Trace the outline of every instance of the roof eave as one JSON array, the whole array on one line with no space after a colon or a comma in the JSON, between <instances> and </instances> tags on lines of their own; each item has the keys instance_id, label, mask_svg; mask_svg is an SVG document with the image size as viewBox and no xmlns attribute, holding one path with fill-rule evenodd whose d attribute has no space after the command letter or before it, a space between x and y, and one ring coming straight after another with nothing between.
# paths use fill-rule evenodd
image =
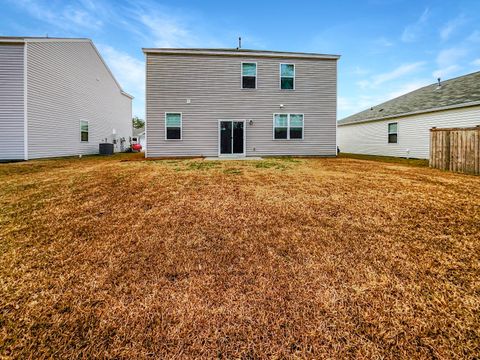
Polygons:
<instances>
[{"instance_id":1,"label":"roof eave","mask_svg":"<svg viewBox=\"0 0 480 360\"><path fill-rule=\"evenodd\" d=\"M222 56L243 57L247 56L254 57L292 58L322 59L338 60L341 55L306 53L284 52L279 52L255 50L243 50L211 49L185 49L163 48L142 48L142 51L146 54L155 53L153 54L176 55L192 55L215 56Z\"/></svg>"},{"instance_id":2,"label":"roof eave","mask_svg":"<svg viewBox=\"0 0 480 360\"><path fill-rule=\"evenodd\" d=\"M134 98L135 97L130 94L122 90L121 89L121 94L133 100Z\"/></svg>"},{"instance_id":3,"label":"roof eave","mask_svg":"<svg viewBox=\"0 0 480 360\"><path fill-rule=\"evenodd\" d=\"M476 106L480 106L480 101L471 102L446 106L421 110L410 112L403 113L381 117L367 119L359 121L355 121L343 123L338 122L336 126L342 126L359 124L369 122L393 119L401 117L410 116L414 115L434 112L462 108ZM343 120L338 120L341 121Z\"/></svg>"}]
</instances>

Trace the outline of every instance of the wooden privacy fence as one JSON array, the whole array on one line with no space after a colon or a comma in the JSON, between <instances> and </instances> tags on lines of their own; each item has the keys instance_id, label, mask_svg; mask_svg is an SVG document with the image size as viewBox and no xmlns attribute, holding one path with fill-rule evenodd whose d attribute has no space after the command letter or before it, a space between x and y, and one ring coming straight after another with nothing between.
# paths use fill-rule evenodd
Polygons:
<instances>
[{"instance_id":1,"label":"wooden privacy fence","mask_svg":"<svg viewBox=\"0 0 480 360\"><path fill-rule=\"evenodd\" d=\"M432 128L430 131L430 157L429 161L430 167L471 174L480 174L480 126L466 128Z\"/></svg>"}]
</instances>

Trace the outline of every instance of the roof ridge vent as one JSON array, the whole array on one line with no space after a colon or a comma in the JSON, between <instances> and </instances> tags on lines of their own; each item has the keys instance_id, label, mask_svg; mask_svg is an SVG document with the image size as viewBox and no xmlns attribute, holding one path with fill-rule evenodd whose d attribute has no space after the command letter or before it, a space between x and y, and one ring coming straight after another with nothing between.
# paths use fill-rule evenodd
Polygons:
<instances>
[{"instance_id":1,"label":"roof ridge vent","mask_svg":"<svg viewBox=\"0 0 480 360\"><path fill-rule=\"evenodd\" d=\"M441 79L439 76L437 79L438 84L437 85L436 90L441 89L442 86Z\"/></svg>"}]
</instances>

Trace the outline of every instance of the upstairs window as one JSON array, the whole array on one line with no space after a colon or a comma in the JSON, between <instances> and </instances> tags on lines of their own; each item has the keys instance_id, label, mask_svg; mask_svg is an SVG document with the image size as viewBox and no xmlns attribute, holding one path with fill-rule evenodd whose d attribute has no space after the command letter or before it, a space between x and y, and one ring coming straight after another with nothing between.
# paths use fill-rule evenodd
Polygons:
<instances>
[{"instance_id":1,"label":"upstairs window","mask_svg":"<svg viewBox=\"0 0 480 360\"><path fill-rule=\"evenodd\" d=\"M166 113L165 116L165 128L166 134L165 136L167 140L181 140L182 138L182 114L180 113Z\"/></svg>"},{"instance_id":2,"label":"upstairs window","mask_svg":"<svg viewBox=\"0 0 480 360\"><path fill-rule=\"evenodd\" d=\"M398 123L389 123L388 126L388 143L397 143L398 141L398 131L397 133L398 127Z\"/></svg>"},{"instance_id":3,"label":"upstairs window","mask_svg":"<svg viewBox=\"0 0 480 360\"><path fill-rule=\"evenodd\" d=\"M255 63L248 63L244 62L243 64L242 62L242 89L256 89L257 68L257 64Z\"/></svg>"},{"instance_id":4,"label":"upstairs window","mask_svg":"<svg viewBox=\"0 0 480 360\"><path fill-rule=\"evenodd\" d=\"M295 65L293 64L280 64L280 85L281 89L290 90L294 90L295 88Z\"/></svg>"},{"instance_id":5,"label":"upstairs window","mask_svg":"<svg viewBox=\"0 0 480 360\"><path fill-rule=\"evenodd\" d=\"M303 114L274 114L274 139L303 139L303 133L304 127Z\"/></svg>"},{"instance_id":6,"label":"upstairs window","mask_svg":"<svg viewBox=\"0 0 480 360\"><path fill-rule=\"evenodd\" d=\"M81 142L88 142L89 140L89 122L84 120L81 120L80 122L80 126Z\"/></svg>"}]
</instances>

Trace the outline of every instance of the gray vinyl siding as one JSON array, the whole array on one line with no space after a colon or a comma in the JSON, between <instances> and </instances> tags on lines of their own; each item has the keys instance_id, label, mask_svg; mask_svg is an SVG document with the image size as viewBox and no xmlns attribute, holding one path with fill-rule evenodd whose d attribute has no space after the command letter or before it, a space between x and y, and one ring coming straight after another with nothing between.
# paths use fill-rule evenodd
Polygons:
<instances>
[{"instance_id":1,"label":"gray vinyl siding","mask_svg":"<svg viewBox=\"0 0 480 360\"><path fill-rule=\"evenodd\" d=\"M123 95L93 46L89 41L42 41L38 42L28 42L27 69L28 115L28 146L29 158L36 158L98 153L98 144L106 139L110 142L113 140L113 129L115 129L117 138L125 137L127 145L131 132L131 99ZM80 142L80 120L89 120L89 142ZM120 151L120 143L115 146L116 151Z\"/></svg>"},{"instance_id":2,"label":"gray vinyl siding","mask_svg":"<svg viewBox=\"0 0 480 360\"><path fill-rule=\"evenodd\" d=\"M283 155L305 155L334 156L336 152L336 60L326 59L290 59L242 56L169 55L148 53L146 57L147 65L146 85L147 149L147 157L176 156L218 156L218 120L246 120L246 156ZM304 113L304 140L273 140L273 113ZM182 140L165 140L165 112L182 112ZM241 89L241 62L257 62L257 89ZM295 63L295 90L280 90L279 63ZM285 105L282 110L280 104Z\"/></svg>"},{"instance_id":3,"label":"gray vinyl siding","mask_svg":"<svg viewBox=\"0 0 480 360\"><path fill-rule=\"evenodd\" d=\"M19 44L13 45L0 44L0 160L24 160L24 56L24 46Z\"/></svg>"},{"instance_id":4,"label":"gray vinyl siding","mask_svg":"<svg viewBox=\"0 0 480 360\"><path fill-rule=\"evenodd\" d=\"M433 112L385 120L338 126L337 134L338 136L338 145L341 152L360 154L418 158L421 159L428 159L430 147L430 129L433 127L441 128L456 127L470 127L480 125L480 106ZM398 142L395 144L388 143L388 123L398 123Z\"/></svg>"}]
</instances>

